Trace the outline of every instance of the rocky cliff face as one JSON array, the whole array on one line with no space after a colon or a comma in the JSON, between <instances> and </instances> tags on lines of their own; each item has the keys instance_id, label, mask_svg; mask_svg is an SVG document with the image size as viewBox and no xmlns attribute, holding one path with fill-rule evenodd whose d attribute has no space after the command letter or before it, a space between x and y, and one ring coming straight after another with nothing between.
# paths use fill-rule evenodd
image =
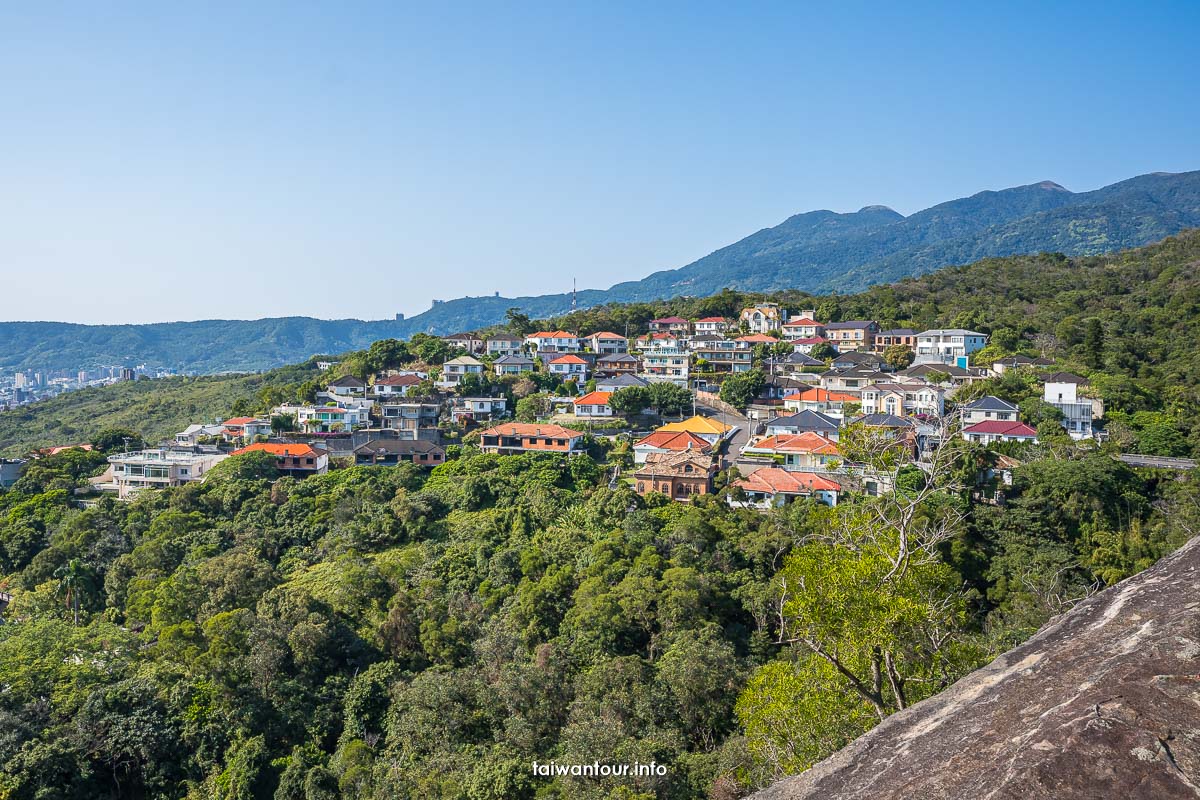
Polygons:
<instances>
[{"instance_id":1,"label":"rocky cliff face","mask_svg":"<svg viewBox=\"0 0 1200 800\"><path fill-rule=\"evenodd\" d=\"M956 683L944 692L890 718L846 748L801 775L784 780L753 796L759 800L942 800L1028 800L1032 798L1116 798L1122 800L1200 798L1200 538L1157 565L1077 605L1025 643Z\"/></svg>"}]
</instances>

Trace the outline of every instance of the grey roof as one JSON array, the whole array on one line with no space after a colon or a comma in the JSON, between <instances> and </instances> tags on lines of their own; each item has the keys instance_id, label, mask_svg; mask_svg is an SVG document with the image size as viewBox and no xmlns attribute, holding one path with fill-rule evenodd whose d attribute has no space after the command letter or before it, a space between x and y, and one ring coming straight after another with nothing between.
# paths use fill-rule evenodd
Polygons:
<instances>
[{"instance_id":1,"label":"grey roof","mask_svg":"<svg viewBox=\"0 0 1200 800\"><path fill-rule=\"evenodd\" d=\"M871 363L878 364L882 364L886 361L880 356L873 353L861 351L851 351L846 353L838 355L832 362L835 366L840 363L863 364Z\"/></svg>"},{"instance_id":2,"label":"grey roof","mask_svg":"<svg viewBox=\"0 0 1200 800\"><path fill-rule=\"evenodd\" d=\"M918 333L914 329L908 328L894 328L880 331L880 335L897 336L914 336Z\"/></svg>"},{"instance_id":3,"label":"grey roof","mask_svg":"<svg viewBox=\"0 0 1200 800\"><path fill-rule=\"evenodd\" d=\"M996 411L1018 411L1017 405L1009 402L997 397L988 395L978 399L964 405L964 409L985 411L989 410Z\"/></svg>"},{"instance_id":4,"label":"grey roof","mask_svg":"<svg viewBox=\"0 0 1200 800\"><path fill-rule=\"evenodd\" d=\"M916 427L916 421L910 418L881 413L865 415L853 419L851 424L861 424L874 427L909 428Z\"/></svg>"},{"instance_id":5,"label":"grey roof","mask_svg":"<svg viewBox=\"0 0 1200 800\"><path fill-rule=\"evenodd\" d=\"M930 329L920 332L917 336L935 336L956 335L982 337L986 338L988 334L959 328L954 328L950 329Z\"/></svg>"},{"instance_id":6,"label":"grey roof","mask_svg":"<svg viewBox=\"0 0 1200 800\"><path fill-rule=\"evenodd\" d=\"M1087 379L1074 373L1066 372L1054 372L1056 373L1045 374L1038 377L1044 383L1054 382L1055 383L1065 383L1084 384L1089 383Z\"/></svg>"},{"instance_id":7,"label":"grey roof","mask_svg":"<svg viewBox=\"0 0 1200 800\"><path fill-rule=\"evenodd\" d=\"M617 353L615 354L607 354L602 356L597 359L597 363L635 362L640 363L640 359L627 353Z\"/></svg>"},{"instance_id":8,"label":"grey roof","mask_svg":"<svg viewBox=\"0 0 1200 800\"><path fill-rule=\"evenodd\" d=\"M824 325L826 330L852 329L868 327L876 323L870 320L850 320L852 321L832 322Z\"/></svg>"},{"instance_id":9,"label":"grey roof","mask_svg":"<svg viewBox=\"0 0 1200 800\"><path fill-rule=\"evenodd\" d=\"M637 386L644 387L649 385L647 381L634 375L627 374L623 374L608 378L601 378L597 379L597 385L614 386L620 388Z\"/></svg>"},{"instance_id":10,"label":"grey roof","mask_svg":"<svg viewBox=\"0 0 1200 800\"><path fill-rule=\"evenodd\" d=\"M352 375L345 375L330 382L327 386L362 388L366 388L366 383L360 379Z\"/></svg>"},{"instance_id":11,"label":"grey roof","mask_svg":"<svg viewBox=\"0 0 1200 800\"><path fill-rule=\"evenodd\" d=\"M489 337L486 341L489 342L498 341L519 342L523 342L522 338L518 336L510 334L496 334Z\"/></svg>"},{"instance_id":12,"label":"grey roof","mask_svg":"<svg viewBox=\"0 0 1200 800\"><path fill-rule=\"evenodd\" d=\"M796 351L781 357L767 359L767 363L784 364L797 364L803 366L824 366L825 362L798 351Z\"/></svg>"},{"instance_id":13,"label":"grey roof","mask_svg":"<svg viewBox=\"0 0 1200 800\"><path fill-rule=\"evenodd\" d=\"M531 366L535 363L532 359L520 356L506 355L498 358L493 361L493 365L526 365Z\"/></svg>"},{"instance_id":14,"label":"grey roof","mask_svg":"<svg viewBox=\"0 0 1200 800\"><path fill-rule=\"evenodd\" d=\"M825 414L810 410L805 410L788 416L778 417L767 422L767 428L778 427L797 428L795 429L816 431L827 430L836 430L840 427L837 420Z\"/></svg>"},{"instance_id":15,"label":"grey roof","mask_svg":"<svg viewBox=\"0 0 1200 800\"><path fill-rule=\"evenodd\" d=\"M954 365L944 364L939 363L937 364L919 364L911 367L898 373L899 375L911 377L924 377L933 372L943 373L953 378L964 378L974 376L977 372Z\"/></svg>"},{"instance_id":16,"label":"grey roof","mask_svg":"<svg viewBox=\"0 0 1200 800\"><path fill-rule=\"evenodd\" d=\"M445 452L440 446L424 440L376 439L367 442L353 449L355 453L371 454L375 453L400 454Z\"/></svg>"}]
</instances>

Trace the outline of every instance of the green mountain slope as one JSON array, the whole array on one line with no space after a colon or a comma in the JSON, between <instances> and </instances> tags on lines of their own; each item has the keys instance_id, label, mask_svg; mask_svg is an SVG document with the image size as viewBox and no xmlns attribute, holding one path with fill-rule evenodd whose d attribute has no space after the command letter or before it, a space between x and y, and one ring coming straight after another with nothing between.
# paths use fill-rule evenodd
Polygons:
<instances>
[{"instance_id":1,"label":"green mountain slope","mask_svg":"<svg viewBox=\"0 0 1200 800\"><path fill-rule=\"evenodd\" d=\"M773 291L792 287L815 293L845 293L981 258L1048 251L1085 256L1143 245L1200 224L1200 172L1144 175L1090 192L1073 193L1052 182L987 192L944 203L906 217L882 206L870 206L849 215L820 210L794 216L777 226L757 232L680 269L655 273L641 280L577 293L578 307L587 308L614 302L642 302L681 296L708 296L728 287L745 291ZM501 323L508 308L517 307L533 318L545 318L571 309L570 293L530 297L468 297L435 304L430 310L404 321L320 320L298 317L242 321L210 321L121 326L85 326L60 323L0 323L0 372L21 368L70 369L102 365L140 363L206 373L262 369L299 361L312 355L360 348L374 340L422 332L444 334Z\"/></svg>"}]
</instances>

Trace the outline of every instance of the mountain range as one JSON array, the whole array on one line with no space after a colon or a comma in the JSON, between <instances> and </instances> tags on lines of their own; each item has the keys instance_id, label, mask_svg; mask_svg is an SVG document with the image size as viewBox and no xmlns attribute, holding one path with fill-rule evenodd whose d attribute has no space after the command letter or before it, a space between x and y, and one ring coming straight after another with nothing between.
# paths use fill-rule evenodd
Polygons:
<instances>
[{"instance_id":1,"label":"mountain range","mask_svg":"<svg viewBox=\"0 0 1200 800\"><path fill-rule=\"evenodd\" d=\"M1074 193L1051 181L978 194L942 203L906 217L885 206L868 206L852 214L821 210L798 214L677 269L656 272L643 279L576 293L578 307L714 294L725 287L751 292L793 288L815 293L847 293L987 257L1051 251L1078 257L1143 245L1200 224L1200 172L1145 174L1089 192ZM294 317L253 320L216 320L138 325L81 325L57 322L0 322L0 369L73 369L100 365L143 363L205 373L238 370L259 370L298 361L318 353L334 353L363 347L380 338L404 338L418 332L445 334L501 323L507 309L515 307L537 319L570 311L571 293L525 297L467 297L436 303L427 311L407 319L371 321Z\"/></svg>"}]
</instances>

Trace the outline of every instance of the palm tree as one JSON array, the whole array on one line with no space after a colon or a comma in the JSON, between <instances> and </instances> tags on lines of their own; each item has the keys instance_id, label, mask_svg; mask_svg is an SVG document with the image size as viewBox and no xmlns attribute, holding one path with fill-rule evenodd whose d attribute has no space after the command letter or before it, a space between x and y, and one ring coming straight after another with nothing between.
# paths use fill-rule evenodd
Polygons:
<instances>
[{"instance_id":1,"label":"palm tree","mask_svg":"<svg viewBox=\"0 0 1200 800\"><path fill-rule=\"evenodd\" d=\"M93 580L90 568L79 559L72 559L65 564L59 567L53 575L59 579L58 591L64 594L66 607L71 609L73 613L73 623L78 627L79 619L80 595L85 592L90 592L94 587Z\"/></svg>"}]
</instances>

